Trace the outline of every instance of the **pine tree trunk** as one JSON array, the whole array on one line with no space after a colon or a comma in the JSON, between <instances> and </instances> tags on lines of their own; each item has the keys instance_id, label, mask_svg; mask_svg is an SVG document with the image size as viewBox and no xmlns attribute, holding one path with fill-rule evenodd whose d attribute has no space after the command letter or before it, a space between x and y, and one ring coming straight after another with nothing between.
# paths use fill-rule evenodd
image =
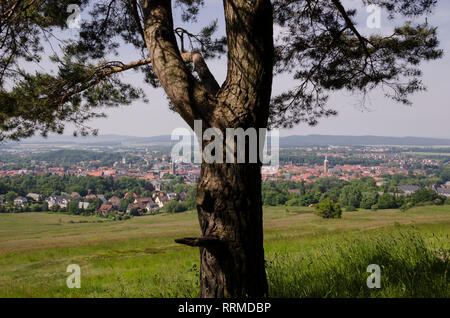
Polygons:
<instances>
[{"instance_id":1,"label":"pine tree trunk","mask_svg":"<svg viewBox=\"0 0 450 318\"><path fill-rule=\"evenodd\" d=\"M203 163L198 186L197 200L199 221L203 238L208 238L200 248L201 264L200 270L201 290L201 297L262 297L267 295L267 284L264 263L263 234L262 206L261 197L261 176L259 164L207 164Z\"/></svg>"},{"instance_id":2,"label":"pine tree trunk","mask_svg":"<svg viewBox=\"0 0 450 318\"><path fill-rule=\"evenodd\" d=\"M145 38L154 71L175 109L188 124L193 129L195 120L202 120L203 129L214 127L222 131L224 136L226 128L263 128L267 126L271 93L274 57L273 36L273 12L270 0L224 0L224 9L227 38L227 78L218 91L209 89L206 82L209 77L199 76L203 83L197 80L186 67L175 38L170 0L146 0L143 7ZM202 236L198 238L188 238L175 240L179 243L199 247L201 256L201 297L259 297L267 295L267 283L264 265L261 183L261 163L212 164L202 163L197 195L198 213Z\"/></svg>"}]
</instances>

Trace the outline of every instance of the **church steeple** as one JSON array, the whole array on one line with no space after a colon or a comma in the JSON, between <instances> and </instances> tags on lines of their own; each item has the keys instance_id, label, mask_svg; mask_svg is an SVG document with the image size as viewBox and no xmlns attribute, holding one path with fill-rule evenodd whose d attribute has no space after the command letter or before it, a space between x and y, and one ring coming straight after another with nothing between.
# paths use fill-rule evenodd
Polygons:
<instances>
[{"instance_id":1,"label":"church steeple","mask_svg":"<svg viewBox=\"0 0 450 318\"><path fill-rule=\"evenodd\" d=\"M329 160L328 162L327 156L325 156L324 165L324 176L328 176Z\"/></svg>"}]
</instances>

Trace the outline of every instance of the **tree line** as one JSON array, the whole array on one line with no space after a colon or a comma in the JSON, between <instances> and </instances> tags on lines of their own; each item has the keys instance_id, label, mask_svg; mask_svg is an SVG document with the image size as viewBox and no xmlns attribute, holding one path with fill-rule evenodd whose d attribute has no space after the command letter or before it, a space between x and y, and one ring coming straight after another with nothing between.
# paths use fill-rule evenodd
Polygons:
<instances>
[{"instance_id":1,"label":"tree line","mask_svg":"<svg viewBox=\"0 0 450 318\"><path fill-rule=\"evenodd\" d=\"M423 183L423 178L419 176L415 178L411 176L398 178L392 175L392 184L387 184L380 187L376 185L376 181L372 178L368 177L364 177L360 179L355 179L349 182L333 177L320 179L315 182L311 183L288 181L267 181L263 183L263 204L267 206L277 206L281 205L290 206L306 206L315 205L325 202L324 205L330 207L335 203L339 203L339 207L332 206L337 211L341 208L347 211L355 211L358 209L395 209L399 208L406 209L410 208L419 204L450 204L450 198L438 195L433 189L426 187ZM422 188L411 195L406 195L396 187L407 181L413 181L417 181L409 184L418 184Z\"/></svg>"}]
</instances>

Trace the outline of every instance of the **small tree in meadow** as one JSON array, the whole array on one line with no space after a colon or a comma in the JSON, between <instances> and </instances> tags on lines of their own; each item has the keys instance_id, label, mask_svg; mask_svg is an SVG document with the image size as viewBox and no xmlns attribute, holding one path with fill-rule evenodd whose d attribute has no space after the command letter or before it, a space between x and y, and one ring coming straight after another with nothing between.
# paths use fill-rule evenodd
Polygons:
<instances>
[{"instance_id":1,"label":"small tree in meadow","mask_svg":"<svg viewBox=\"0 0 450 318\"><path fill-rule=\"evenodd\" d=\"M316 214L323 217L324 218L341 218L342 212L340 205L332 200L328 198L326 199L325 199L315 206L316 212Z\"/></svg>"}]
</instances>

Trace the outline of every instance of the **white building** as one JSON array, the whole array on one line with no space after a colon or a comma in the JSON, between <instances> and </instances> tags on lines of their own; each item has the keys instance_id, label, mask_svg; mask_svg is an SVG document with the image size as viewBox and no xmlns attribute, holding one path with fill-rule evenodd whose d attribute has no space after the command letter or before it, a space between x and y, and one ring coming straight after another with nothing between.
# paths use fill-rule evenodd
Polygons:
<instances>
[{"instance_id":1,"label":"white building","mask_svg":"<svg viewBox=\"0 0 450 318\"><path fill-rule=\"evenodd\" d=\"M40 194L32 193L28 193L26 197L29 198L33 199L35 201L39 201L41 199L41 195Z\"/></svg>"},{"instance_id":2,"label":"white building","mask_svg":"<svg viewBox=\"0 0 450 318\"><path fill-rule=\"evenodd\" d=\"M83 209L85 210L89 208L90 207L90 203L88 202L80 202L78 203L78 207L79 209Z\"/></svg>"},{"instance_id":3,"label":"white building","mask_svg":"<svg viewBox=\"0 0 450 318\"><path fill-rule=\"evenodd\" d=\"M327 158L327 156L325 156L324 165L324 175L327 176L328 176L329 162Z\"/></svg>"},{"instance_id":4,"label":"white building","mask_svg":"<svg viewBox=\"0 0 450 318\"><path fill-rule=\"evenodd\" d=\"M437 188L435 191L438 193L436 194L442 195L446 197L450 198L450 188Z\"/></svg>"},{"instance_id":5,"label":"white building","mask_svg":"<svg viewBox=\"0 0 450 318\"><path fill-rule=\"evenodd\" d=\"M65 198L61 196L52 195L45 200L47 203L49 208L54 207L52 206L57 205L62 208L67 208L68 205L70 201L70 199Z\"/></svg>"},{"instance_id":6,"label":"white building","mask_svg":"<svg viewBox=\"0 0 450 318\"><path fill-rule=\"evenodd\" d=\"M20 207L28 206L28 200L24 197L20 196L16 198L15 197L14 204L16 206L22 206Z\"/></svg>"}]
</instances>

